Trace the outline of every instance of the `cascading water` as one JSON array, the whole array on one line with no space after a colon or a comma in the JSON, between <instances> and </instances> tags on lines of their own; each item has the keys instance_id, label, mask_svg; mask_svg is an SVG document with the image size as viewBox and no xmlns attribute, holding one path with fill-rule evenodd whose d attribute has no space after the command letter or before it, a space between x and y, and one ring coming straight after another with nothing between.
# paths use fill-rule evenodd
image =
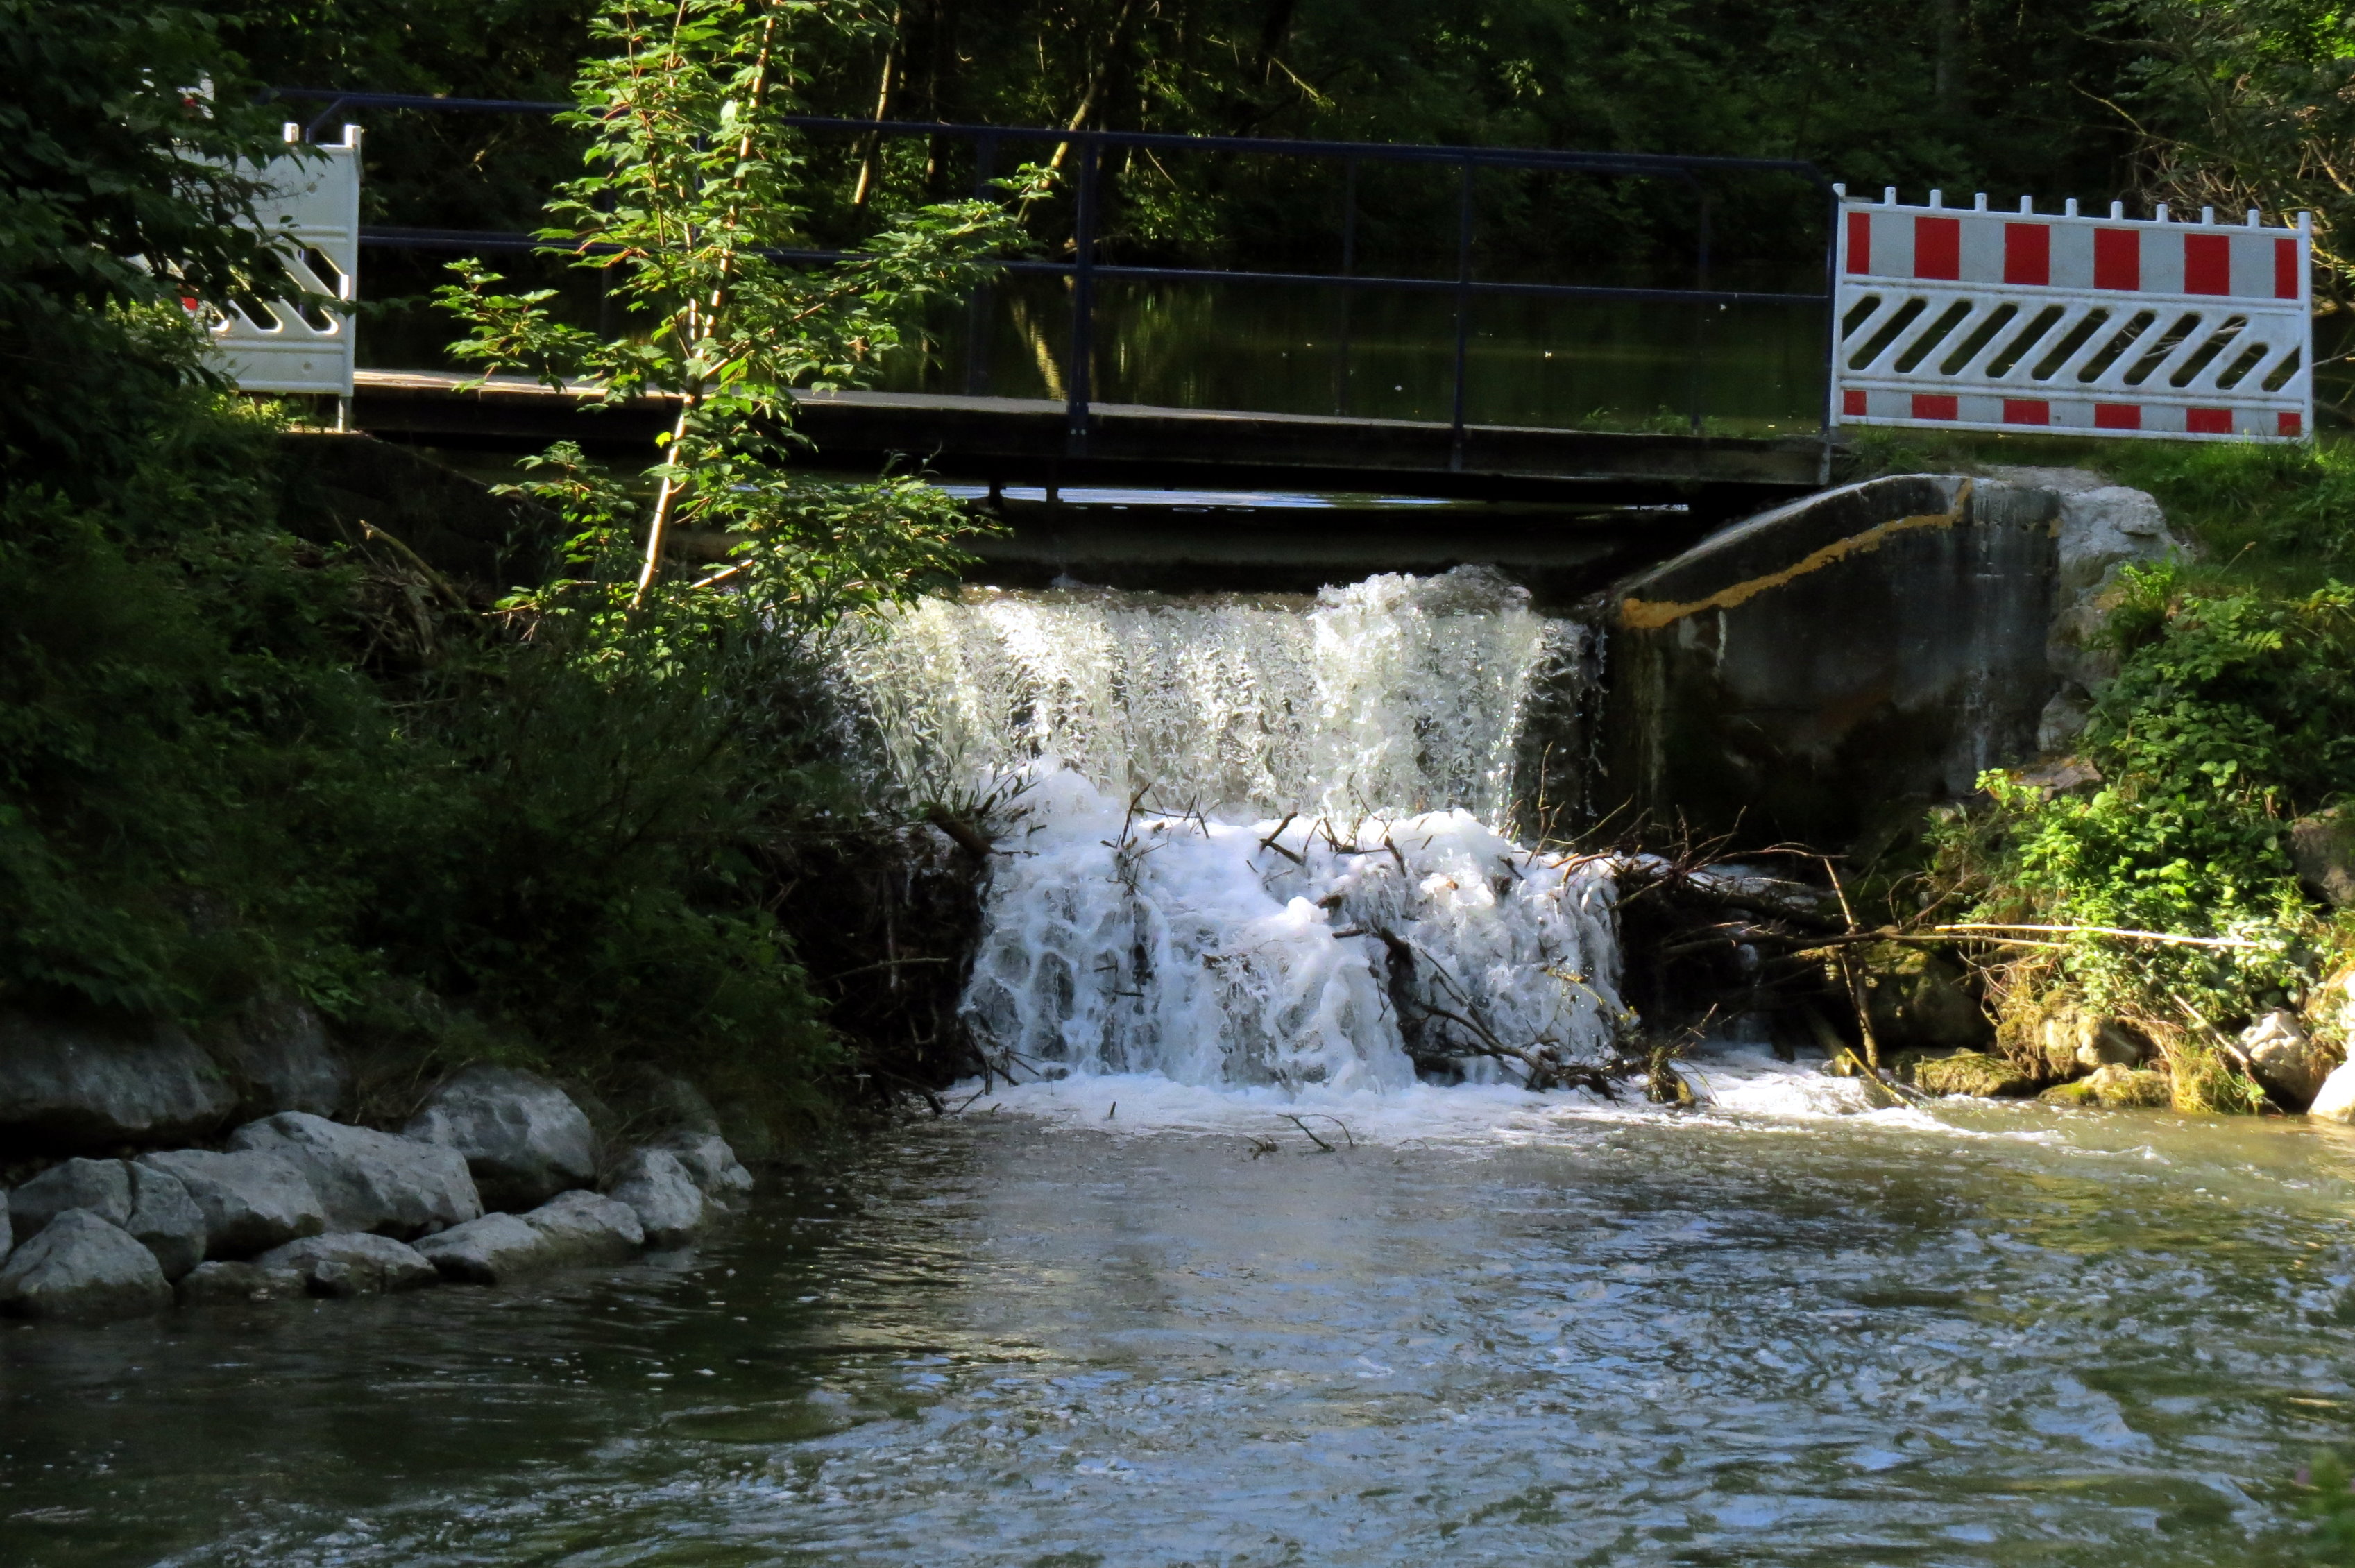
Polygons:
<instances>
[{"instance_id":1,"label":"cascading water","mask_svg":"<svg viewBox=\"0 0 2355 1568\"><path fill-rule=\"evenodd\" d=\"M1531 611L1525 592L1490 571L1465 568L1437 579L1383 575L1307 600L1232 596L1189 600L1082 589L1028 593L985 590L918 606L845 656L844 672L892 769L924 795L1014 791L964 1012L986 1052L1017 1076L1153 1072L1185 1083L1382 1090L1426 1074L1540 1084L1574 1081L1612 1055L1620 1020L1610 876L1596 861L1523 848L1504 834L1515 812L1534 698L1580 680L1588 631Z\"/></svg>"}]
</instances>

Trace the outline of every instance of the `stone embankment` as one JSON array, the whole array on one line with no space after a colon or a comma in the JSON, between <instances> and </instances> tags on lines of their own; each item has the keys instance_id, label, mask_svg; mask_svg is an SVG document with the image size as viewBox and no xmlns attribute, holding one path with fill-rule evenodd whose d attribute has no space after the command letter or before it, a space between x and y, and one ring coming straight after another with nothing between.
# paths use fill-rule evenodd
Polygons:
<instances>
[{"instance_id":1,"label":"stone embankment","mask_svg":"<svg viewBox=\"0 0 2355 1568\"><path fill-rule=\"evenodd\" d=\"M652 1250L681 1247L751 1189L752 1179L711 1124L676 1126L636 1147L606 1148L583 1109L556 1083L515 1069L474 1067L438 1085L399 1133L333 1121L326 1114L344 1097L339 1067L315 1037L277 1054L278 1085L262 1085L263 1105L310 1093L318 1109L274 1108L217 1136L256 1086L220 1072L220 1057L175 1035L100 1036L7 1019L0 1029L30 1049L0 1052L0 1129L41 1148L123 1147L127 1158L69 1154L0 1195L0 1312L26 1318L95 1322L143 1316L180 1305L384 1294L445 1283L499 1285L557 1268L613 1265ZM135 1145L211 1135L217 1147L134 1149Z\"/></svg>"}]
</instances>

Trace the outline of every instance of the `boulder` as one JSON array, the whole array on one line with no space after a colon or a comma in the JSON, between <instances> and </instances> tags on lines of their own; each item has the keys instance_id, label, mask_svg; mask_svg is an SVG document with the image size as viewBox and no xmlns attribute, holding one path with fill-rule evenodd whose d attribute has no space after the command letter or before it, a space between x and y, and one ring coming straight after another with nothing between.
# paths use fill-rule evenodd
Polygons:
<instances>
[{"instance_id":1,"label":"boulder","mask_svg":"<svg viewBox=\"0 0 2355 1568\"><path fill-rule=\"evenodd\" d=\"M2048 755L2068 750L2083 733L2091 710L2090 691L2117 673L2117 656L2102 637L2108 609L2106 599L2125 565L2152 563L2189 551L2169 529L2160 507L2149 494L2126 487L2096 484L2092 485L2051 485L2062 492L2054 532L2057 572L2045 655L2056 689L2041 716L2038 748Z\"/></svg>"},{"instance_id":2,"label":"boulder","mask_svg":"<svg viewBox=\"0 0 2355 1568\"><path fill-rule=\"evenodd\" d=\"M603 1187L608 1196L630 1207L639 1218L648 1246L666 1248L686 1244L707 1218L704 1194L676 1154L663 1148L643 1148L632 1152L610 1174Z\"/></svg>"},{"instance_id":3,"label":"boulder","mask_svg":"<svg viewBox=\"0 0 2355 1568\"><path fill-rule=\"evenodd\" d=\"M1970 988L1965 971L1948 957L1916 947L1891 944L1871 947L1864 960L1868 1004L1876 1036L1886 1050L1971 1051L1992 1042L1995 1029Z\"/></svg>"},{"instance_id":4,"label":"boulder","mask_svg":"<svg viewBox=\"0 0 2355 1568\"><path fill-rule=\"evenodd\" d=\"M453 1148L466 1159L485 1209L526 1211L563 1190L586 1186L594 1175L594 1137L590 1120L563 1091L540 1077L514 1069L480 1066L469 1069L438 1087L405 1131L409 1137Z\"/></svg>"},{"instance_id":5,"label":"boulder","mask_svg":"<svg viewBox=\"0 0 2355 1568\"><path fill-rule=\"evenodd\" d=\"M337 1232L309 1237L272 1249L253 1261L261 1271L285 1270L297 1274L312 1295L341 1297L395 1293L436 1283L440 1276L435 1266L415 1250L389 1237L367 1232Z\"/></svg>"},{"instance_id":6,"label":"boulder","mask_svg":"<svg viewBox=\"0 0 2355 1568\"><path fill-rule=\"evenodd\" d=\"M170 1306L173 1294L153 1253L127 1232L90 1211L69 1209L57 1215L0 1268L0 1312L30 1318L102 1322L149 1315Z\"/></svg>"},{"instance_id":7,"label":"boulder","mask_svg":"<svg viewBox=\"0 0 2355 1568\"><path fill-rule=\"evenodd\" d=\"M244 1259L301 1237L321 1233L328 1228L325 1209L300 1167L281 1154L261 1150L225 1152L186 1150L140 1156L137 1162L178 1179L204 1217L208 1258Z\"/></svg>"},{"instance_id":8,"label":"boulder","mask_svg":"<svg viewBox=\"0 0 2355 1568\"><path fill-rule=\"evenodd\" d=\"M344 1107L352 1093L352 1072L329 1040L317 1012L297 1001L277 998L251 1001L211 1044L211 1051L240 1098L239 1113L247 1119L292 1111L329 1117Z\"/></svg>"},{"instance_id":9,"label":"boulder","mask_svg":"<svg viewBox=\"0 0 2355 1568\"><path fill-rule=\"evenodd\" d=\"M2004 1056L1972 1051L1958 1051L1947 1056L1922 1059L1913 1064L1912 1083L1926 1093L1943 1095L1962 1095L1988 1097L2025 1094L2034 1088L2034 1081L2028 1072Z\"/></svg>"},{"instance_id":10,"label":"boulder","mask_svg":"<svg viewBox=\"0 0 2355 1568\"><path fill-rule=\"evenodd\" d=\"M114 1148L125 1144L160 1144L208 1135L228 1123L237 1098L210 1058L187 1035L169 1025L121 1026L0 1009L0 1147L27 1152L74 1153Z\"/></svg>"},{"instance_id":11,"label":"boulder","mask_svg":"<svg viewBox=\"0 0 2355 1568\"><path fill-rule=\"evenodd\" d=\"M131 1186L132 1210L123 1228L151 1251L167 1280L177 1280L194 1270L203 1260L208 1236L204 1213L177 1178L144 1165L133 1164L126 1168Z\"/></svg>"},{"instance_id":12,"label":"boulder","mask_svg":"<svg viewBox=\"0 0 2355 1568\"><path fill-rule=\"evenodd\" d=\"M2172 1104L2172 1084L2167 1074L2110 1062L2085 1078L2047 1089L2038 1097L2046 1102L2115 1109L2165 1107Z\"/></svg>"},{"instance_id":13,"label":"boulder","mask_svg":"<svg viewBox=\"0 0 2355 1568\"><path fill-rule=\"evenodd\" d=\"M28 1236L38 1232L54 1216L68 1210L80 1209L119 1227L126 1224L132 1211L131 1182L125 1164L122 1160L75 1157L58 1164L17 1188L11 1200L14 1221L24 1228Z\"/></svg>"},{"instance_id":14,"label":"boulder","mask_svg":"<svg viewBox=\"0 0 2355 1568\"><path fill-rule=\"evenodd\" d=\"M2292 822L2287 838L2290 859L2302 889L2311 898L2338 909L2355 907L2355 814L2338 807Z\"/></svg>"},{"instance_id":15,"label":"boulder","mask_svg":"<svg viewBox=\"0 0 2355 1568\"><path fill-rule=\"evenodd\" d=\"M2139 1066L2152 1052L2139 1032L2121 1021L2073 1008L2062 1008L2034 1018L2027 1055L2041 1061L2047 1078L2067 1079L2110 1065Z\"/></svg>"},{"instance_id":16,"label":"boulder","mask_svg":"<svg viewBox=\"0 0 2355 1568\"><path fill-rule=\"evenodd\" d=\"M559 1265L565 1261L561 1243L548 1232L512 1213L495 1212L420 1241L415 1250L431 1263L444 1279L464 1284L500 1285Z\"/></svg>"},{"instance_id":17,"label":"boulder","mask_svg":"<svg viewBox=\"0 0 2355 1568\"><path fill-rule=\"evenodd\" d=\"M625 1204L588 1191L575 1190L562 1194L521 1218L549 1240L559 1261L567 1265L584 1266L624 1262L635 1256L646 1243L644 1230L634 1211Z\"/></svg>"},{"instance_id":18,"label":"boulder","mask_svg":"<svg viewBox=\"0 0 2355 1568\"><path fill-rule=\"evenodd\" d=\"M213 1261L199 1265L178 1282L177 1297L183 1306L282 1299L306 1295L307 1284L301 1273L286 1268L263 1268L255 1263Z\"/></svg>"},{"instance_id":19,"label":"boulder","mask_svg":"<svg viewBox=\"0 0 2355 1568\"><path fill-rule=\"evenodd\" d=\"M672 1155L707 1198L725 1205L749 1195L755 1186L753 1177L738 1159L729 1143L715 1132L678 1131L664 1136L654 1147Z\"/></svg>"},{"instance_id":20,"label":"boulder","mask_svg":"<svg viewBox=\"0 0 2355 1568\"><path fill-rule=\"evenodd\" d=\"M283 1157L303 1170L325 1209L330 1232L372 1232L403 1240L478 1218L484 1211L465 1158L454 1148L334 1122L305 1113L288 1111L240 1127L230 1139L232 1149L266 1151Z\"/></svg>"},{"instance_id":21,"label":"boulder","mask_svg":"<svg viewBox=\"0 0 2355 1568\"><path fill-rule=\"evenodd\" d=\"M2242 1051L2256 1079L2289 1108L2305 1109L2313 1100L2334 1065L2329 1049L2310 1039L2295 1013L2279 1009L2268 1013L2243 1031L2238 1039Z\"/></svg>"},{"instance_id":22,"label":"boulder","mask_svg":"<svg viewBox=\"0 0 2355 1568\"><path fill-rule=\"evenodd\" d=\"M2345 1124L2355 1124L2355 1061L2351 1061L2333 1070L2323 1082L2307 1108L2307 1115L2313 1117Z\"/></svg>"}]
</instances>

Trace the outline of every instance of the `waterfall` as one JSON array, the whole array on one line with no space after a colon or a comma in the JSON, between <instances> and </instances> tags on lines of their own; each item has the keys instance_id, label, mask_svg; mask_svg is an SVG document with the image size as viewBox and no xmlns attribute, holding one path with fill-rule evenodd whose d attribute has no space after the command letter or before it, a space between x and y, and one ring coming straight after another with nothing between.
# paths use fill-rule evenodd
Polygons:
<instances>
[{"instance_id":1,"label":"waterfall","mask_svg":"<svg viewBox=\"0 0 2355 1568\"><path fill-rule=\"evenodd\" d=\"M1488 570L1462 568L1439 578L1384 575L1315 595L1174 597L1086 589L1029 592L981 589L911 607L843 656L842 675L887 767L921 795L999 797L1000 848L964 1011L984 1052L1015 1076L1152 1072L1184 1083L1382 1090L1430 1077L1550 1085L1611 1058L1622 1018L1609 869L1590 859L1525 847L1506 835L1525 810L1533 716L1582 679L1589 630L1532 611L1525 592Z\"/></svg>"}]
</instances>

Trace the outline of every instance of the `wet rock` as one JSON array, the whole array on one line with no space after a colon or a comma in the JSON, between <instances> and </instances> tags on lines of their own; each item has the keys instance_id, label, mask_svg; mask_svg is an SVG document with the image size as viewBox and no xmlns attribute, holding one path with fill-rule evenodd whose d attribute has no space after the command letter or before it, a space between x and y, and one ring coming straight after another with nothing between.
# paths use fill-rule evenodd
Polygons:
<instances>
[{"instance_id":1,"label":"wet rock","mask_svg":"<svg viewBox=\"0 0 2355 1568\"><path fill-rule=\"evenodd\" d=\"M164 1023L130 1028L0 1009L0 1147L15 1151L71 1153L206 1136L228 1123L237 1099L208 1056L185 1033Z\"/></svg>"},{"instance_id":2,"label":"wet rock","mask_svg":"<svg viewBox=\"0 0 2355 1568\"><path fill-rule=\"evenodd\" d=\"M103 1322L150 1315L170 1306L173 1294L153 1253L127 1232L88 1211L69 1209L57 1215L0 1268L0 1312L31 1318L89 1322Z\"/></svg>"},{"instance_id":3,"label":"wet rock","mask_svg":"<svg viewBox=\"0 0 2355 1568\"><path fill-rule=\"evenodd\" d=\"M1912 1079L1916 1087L1934 1094L1991 1097L2026 1094L2035 1087L2031 1075L2004 1056L1973 1051L1959 1051L1947 1056L1921 1059L1913 1062Z\"/></svg>"},{"instance_id":4,"label":"wet rock","mask_svg":"<svg viewBox=\"0 0 2355 1568\"><path fill-rule=\"evenodd\" d=\"M1915 1050L1945 1052L1978 1049L1993 1042L1994 1029L1971 989L1965 970L1945 955L1912 946L1891 944L1872 946L1864 963L1868 1003L1877 1040L1891 1051Z\"/></svg>"},{"instance_id":5,"label":"wet rock","mask_svg":"<svg viewBox=\"0 0 2355 1568\"><path fill-rule=\"evenodd\" d=\"M2289 856L2302 889L2312 898L2338 909L2355 907L2355 816L2337 807L2291 823L2288 837Z\"/></svg>"},{"instance_id":6,"label":"wet rock","mask_svg":"<svg viewBox=\"0 0 2355 1568\"><path fill-rule=\"evenodd\" d=\"M131 1211L123 1228L150 1250L167 1280L178 1280L200 1264L206 1249L208 1235L204 1213L177 1178L146 1166L133 1164L126 1167L131 1187Z\"/></svg>"},{"instance_id":7,"label":"wet rock","mask_svg":"<svg viewBox=\"0 0 2355 1568\"><path fill-rule=\"evenodd\" d=\"M252 1262L217 1261L201 1264L178 1282L177 1297L182 1306L254 1302L293 1297L307 1294L307 1283L301 1274L289 1268L264 1268Z\"/></svg>"},{"instance_id":8,"label":"wet rock","mask_svg":"<svg viewBox=\"0 0 2355 1568\"><path fill-rule=\"evenodd\" d=\"M414 1249L435 1267L443 1279L464 1284L500 1285L559 1265L564 1260L561 1245L545 1231L511 1213L495 1212L420 1241Z\"/></svg>"},{"instance_id":9,"label":"wet rock","mask_svg":"<svg viewBox=\"0 0 2355 1568\"><path fill-rule=\"evenodd\" d=\"M289 1111L240 1127L230 1140L233 1149L267 1151L285 1157L302 1169L325 1207L329 1231L372 1232L403 1240L477 1218L484 1211L464 1156L447 1147L330 1121L304 1113Z\"/></svg>"},{"instance_id":10,"label":"wet rock","mask_svg":"<svg viewBox=\"0 0 2355 1568\"><path fill-rule=\"evenodd\" d=\"M12 1197L13 1220L29 1236L37 1233L58 1214L76 1208L93 1214L118 1227L124 1226L132 1211L132 1192L129 1174L123 1160L75 1157L58 1164L17 1188Z\"/></svg>"},{"instance_id":11,"label":"wet rock","mask_svg":"<svg viewBox=\"0 0 2355 1568\"><path fill-rule=\"evenodd\" d=\"M283 1270L296 1274L311 1295L339 1297L388 1294L422 1287L438 1282L440 1275L434 1264L414 1249L387 1236L358 1232L336 1232L306 1238L273 1249L254 1260L254 1266L262 1271Z\"/></svg>"},{"instance_id":12,"label":"wet rock","mask_svg":"<svg viewBox=\"0 0 2355 1568\"><path fill-rule=\"evenodd\" d=\"M2171 1080L2160 1072L2110 1062L2083 1079L2048 1088L2038 1097L2047 1102L2115 1109L2163 1108L2172 1104Z\"/></svg>"},{"instance_id":13,"label":"wet rock","mask_svg":"<svg viewBox=\"0 0 2355 1568\"><path fill-rule=\"evenodd\" d=\"M2346 1124L2355 1124L2355 1061L2336 1067L2326 1078L2307 1108L2307 1115L2317 1118Z\"/></svg>"},{"instance_id":14,"label":"wet rock","mask_svg":"<svg viewBox=\"0 0 2355 1568\"><path fill-rule=\"evenodd\" d=\"M2268 1013L2242 1032L2238 1042L2254 1077L2290 1108L2305 1109L2313 1100L2332 1068L2332 1053L2309 1037L2295 1014L2278 1009Z\"/></svg>"},{"instance_id":15,"label":"wet rock","mask_svg":"<svg viewBox=\"0 0 2355 1568\"><path fill-rule=\"evenodd\" d=\"M351 1096L353 1073L330 1041L317 1012L297 1001L267 998L250 1003L210 1048L239 1095L240 1115L250 1119L289 1111L329 1117L341 1109Z\"/></svg>"},{"instance_id":16,"label":"wet rock","mask_svg":"<svg viewBox=\"0 0 2355 1568\"><path fill-rule=\"evenodd\" d=\"M558 1262L569 1266L598 1265L628 1261L645 1246L645 1233L634 1211L625 1204L582 1189L563 1193L521 1218L547 1239Z\"/></svg>"},{"instance_id":17,"label":"wet rock","mask_svg":"<svg viewBox=\"0 0 2355 1568\"><path fill-rule=\"evenodd\" d=\"M285 1243L327 1230L326 1210L301 1168L282 1155L259 1150L227 1152L185 1150L140 1156L137 1162L179 1179L205 1219L208 1257L221 1259L248 1258Z\"/></svg>"},{"instance_id":18,"label":"wet rock","mask_svg":"<svg viewBox=\"0 0 2355 1568\"><path fill-rule=\"evenodd\" d=\"M593 1132L589 1119L559 1087L533 1074L507 1068L474 1067L441 1084L405 1130L409 1137L452 1147L466 1158L485 1209L526 1211L566 1189L586 1186L595 1173Z\"/></svg>"},{"instance_id":19,"label":"wet rock","mask_svg":"<svg viewBox=\"0 0 2355 1568\"><path fill-rule=\"evenodd\" d=\"M726 1206L749 1195L754 1188L754 1178L737 1158L730 1145L716 1132L677 1131L665 1136L652 1146L672 1155L708 1199Z\"/></svg>"},{"instance_id":20,"label":"wet rock","mask_svg":"<svg viewBox=\"0 0 2355 1568\"><path fill-rule=\"evenodd\" d=\"M707 1203L702 1190L676 1155L665 1148L647 1148L633 1151L615 1168L604 1185L606 1195L630 1207L638 1215L648 1246L665 1248L685 1245L705 1222Z\"/></svg>"}]
</instances>

